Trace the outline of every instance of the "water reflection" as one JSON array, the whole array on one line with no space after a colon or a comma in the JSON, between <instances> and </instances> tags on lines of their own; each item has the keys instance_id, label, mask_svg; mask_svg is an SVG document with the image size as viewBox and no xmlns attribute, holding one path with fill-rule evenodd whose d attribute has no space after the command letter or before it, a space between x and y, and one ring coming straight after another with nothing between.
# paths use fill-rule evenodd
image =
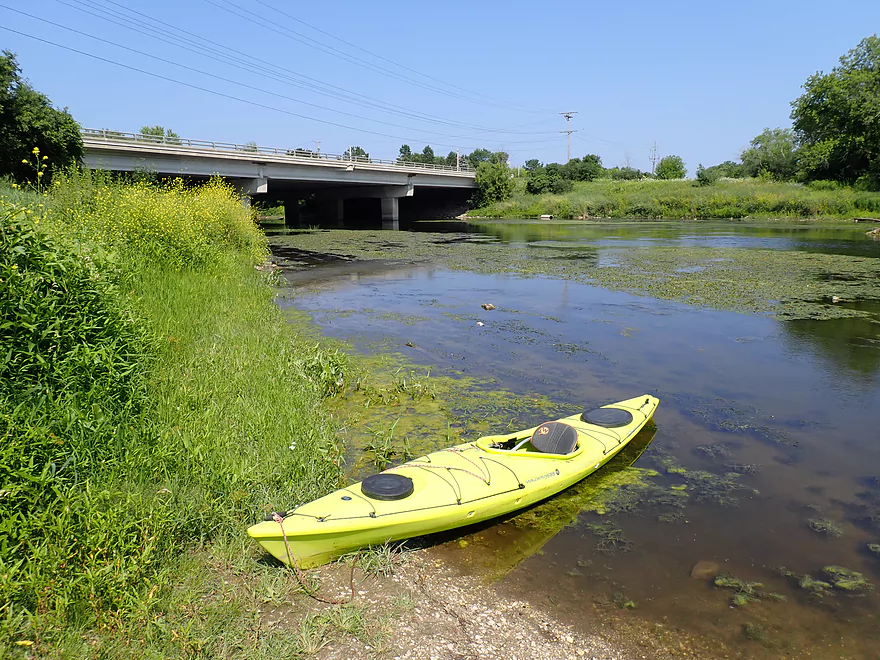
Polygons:
<instances>
[{"instance_id":1,"label":"water reflection","mask_svg":"<svg viewBox=\"0 0 880 660\"><path fill-rule=\"evenodd\" d=\"M532 221L476 221L463 228L460 223L451 224L448 230L455 231L477 232L496 237L504 242L525 244L547 240L611 247L644 247L650 245L722 248L747 248L789 250L856 256L880 257L880 244L866 236L863 229L855 226L777 225L770 226L738 224L734 227L719 223L674 223L663 221L633 221L592 223L579 222L543 224ZM446 231L436 228L438 223L416 223L412 229L419 231Z\"/></svg>"},{"instance_id":2,"label":"water reflection","mask_svg":"<svg viewBox=\"0 0 880 660\"><path fill-rule=\"evenodd\" d=\"M784 332L783 339L789 350L795 353L809 352L817 358L819 363L824 364L827 371L837 377L844 376L865 384L875 379L880 371L880 302L872 301L853 304L853 308L865 311L877 311L877 321L861 317L845 318L826 320L802 320L784 321L780 324Z\"/></svg>"}]
</instances>

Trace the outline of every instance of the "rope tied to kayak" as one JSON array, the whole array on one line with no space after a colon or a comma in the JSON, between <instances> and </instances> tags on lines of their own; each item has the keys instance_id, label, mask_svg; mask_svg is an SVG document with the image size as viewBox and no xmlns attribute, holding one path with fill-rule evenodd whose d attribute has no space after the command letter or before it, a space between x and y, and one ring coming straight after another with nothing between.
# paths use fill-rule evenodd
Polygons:
<instances>
[{"instance_id":1,"label":"rope tied to kayak","mask_svg":"<svg viewBox=\"0 0 880 660\"><path fill-rule=\"evenodd\" d=\"M351 603L354 599L355 592L353 581L354 570L360 555L360 550L356 555L351 567L350 580L350 595L348 600L326 598L322 596L316 591L312 589L308 583L307 578L298 565L294 556L283 525L284 519L279 513L275 512L272 517L275 522L280 526L290 565L293 568L298 581L307 595L320 602L333 605L338 605Z\"/></svg>"}]
</instances>

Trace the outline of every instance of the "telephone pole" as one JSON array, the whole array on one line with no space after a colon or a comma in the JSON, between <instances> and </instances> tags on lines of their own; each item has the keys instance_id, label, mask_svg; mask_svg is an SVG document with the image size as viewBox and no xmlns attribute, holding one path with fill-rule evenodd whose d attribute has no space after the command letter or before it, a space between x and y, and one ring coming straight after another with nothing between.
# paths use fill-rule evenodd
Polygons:
<instances>
[{"instance_id":1,"label":"telephone pole","mask_svg":"<svg viewBox=\"0 0 880 660\"><path fill-rule=\"evenodd\" d=\"M320 145L321 141L316 139L313 139L315 140L311 140L316 144L316 153L320 153Z\"/></svg>"},{"instance_id":2,"label":"telephone pole","mask_svg":"<svg viewBox=\"0 0 880 660\"><path fill-rule=\"evenodd\" d=\"M566 164L571 160L571 133L576 132L576 128L575 130L570 129L570 124L572 116L578 112L572 111L570 112L560 112L559 114L565 117L567 121L567 126L568 130L564 131L560 131L560 133L567 133L567 142L568 146L567 151L567 157Z\"/></svg>"},{"instance_id":3,"label":"telephone pole","mask_svg":"<svg viewBox=\"0 0 880 660\"><path fill-rule=\"evenodd\" d=\"M650 160L652 164L652 177L655 172L655 166L659 159L657 145L656 141L655 141L652 148L650 152Z\"/></svg>"}]
</instances>

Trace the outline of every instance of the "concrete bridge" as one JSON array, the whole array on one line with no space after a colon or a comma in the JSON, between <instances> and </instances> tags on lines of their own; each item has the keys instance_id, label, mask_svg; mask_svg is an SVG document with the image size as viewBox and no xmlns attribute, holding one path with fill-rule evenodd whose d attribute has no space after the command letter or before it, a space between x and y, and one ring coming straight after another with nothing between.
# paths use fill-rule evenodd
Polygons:
<instances>
[{"instance_id":1,"label":"concrete bridge","mask_svg":"<svg viewBox=\"0 0 880 660\"><path fill-rule=\"evenodd\" d=\"M453 200L464 201L475 187L475 171L466 165L455 166L428 164L335 155L308 151L136 134L99 129L83 129L84 162L89 168L121 172L149 171L164 176L173 175L202 180L217 175L224 177L248 197L259 196L284 202L288 223L296 222L300 200L313 197L320 203L322 220L338 226L345 221L346 200L353 200L361 213L376 209L385 229L399 229L400 202L420 195L436 205Z\"/></svg>"}]
</instances>

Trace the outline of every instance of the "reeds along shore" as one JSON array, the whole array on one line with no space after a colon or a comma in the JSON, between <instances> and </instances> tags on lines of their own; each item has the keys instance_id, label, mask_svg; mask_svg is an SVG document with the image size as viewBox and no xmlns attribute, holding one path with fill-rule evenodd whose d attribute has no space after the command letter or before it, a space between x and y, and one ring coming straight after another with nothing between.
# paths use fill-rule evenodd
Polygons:
<instances>
[{"instance_id":1,"label":"reeds along shore","mask_svg":"<svg viewBox=\"0 0 880 660\"><path fill-rule=\"evenodd\" d=\"M880 193L856 191L850 188L813 186L749 179L723 179L704 187L693 181L677 180L611 181L577 182L571 192L559 195L528 195L519 186L511 199L468 212L469 217L506 218L536 218L542 215L552 215L557 219L596 218L715 219L804 219L850 221L856 216L880 216Z\"/></svg>"}]
</instances>

